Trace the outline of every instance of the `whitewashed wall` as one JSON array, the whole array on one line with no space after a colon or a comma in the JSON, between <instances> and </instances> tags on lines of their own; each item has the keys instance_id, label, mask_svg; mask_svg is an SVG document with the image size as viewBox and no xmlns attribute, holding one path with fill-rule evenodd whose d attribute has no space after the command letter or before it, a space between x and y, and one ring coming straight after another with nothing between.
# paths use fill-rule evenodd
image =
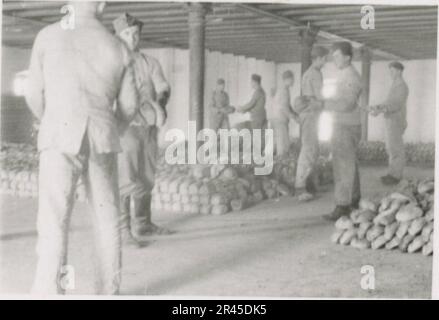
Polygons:
<instances>
[{"instance_id":1,"label":"whitewashed wall","mask_svg":"<svg viewBox=\"0 0 439 320\"><path fill-rule=\"evenodd\" d=\"M246 103L251 97L252 92L250 84L250 80L251 74L256 73L261 75L262 79L262 85L266 92L268 97L271 88L276 85L276 64L272 62L228 54L206 51L205 96L204 94L205 110L205 124L209 127L209 111L208 106L210 99L218 78L224 78L226 83L226 91L229 93L231 105L236 106ZM168 106L169 119L166 125L161 132L160 139L160 144L164 143L164 133L167 129L176 128L182 129L186 132L189 115L189 83L188 50L169 48L164 49L144 50L145 53L157 58L161 62L166 76L169 81L172 88L172 96Z\"/></svg>"},{"instance_id":2,"label":"whitewashed wall","mask_svg":"<svg viewBox=\"0 0 439 320\"><path fill-rule=\"evenodd\" d=\"M259 73L262 77L262 84L266 91L269 98L267 104L267 112L269 117L271 106L270 92L285 69L291 69L296 76L296 83L291 92L292 99L300 94L300 64L277 64L261 60L216 52L206 52L205 102L207 107L209 99L217 78L221 77L226 80L226 89L229 93L232 105L238 105L244 103L250 99L251 92L250 83L250 74ZM433 142L435 135L436 80L436 60L413 60L403 62L406 67L404 74L410 90L408 102L408 128L405 134L405 140L413 142ZM189 78L188 51L180 49L153 49L146 52L159 59L166 75L172 85L172 95L169 106L169 120L165 128L180 128L185 130L189 116ZM26 50L2 46L2 95L11 94L14 76L18 72L25 70L29 65L30 50ZM388 74L387 61L375 61L372 65L371 75L370 104L381 102L385 97L391 82ZM369 140L384 140L384 135L383 119L370 117L369 128ZM332 77L334 68L329 62L323 71L325 77ZM292 136L298 136L298 129L295 123L291 121L290 128ZM355 63L356 68L360 71L360 63ZM206 110L206 124L209 117Z\"/></svg>"},{"instance_id":3,"label":"whitewashed wall","mask_svg":"<svg viewBox=\"0 0 439 320\"><path fill-rule=\"evenodd\" d=\"M409 61L401 61L405 66L404 76L410 89L407 108L407 113L408 127L404 136L405 141L410 142L434 142L435 136L436 83L436 60L413 60ZM388 70L388 61L373 61L371 69L370 96L370 104L376 104L384 101L388 92L391 82ZM369 140L373 140L384 141L384 122L382 116L376 117L369 116ZM280 77L282 71L286 69L291 69L296 75L300 74L300 64L279 64L277 70L277 76ZM328 63L322 70L324 78L330 78L334 76L335 68L332 63ZM296 85L292 92L293 97L299 94L300 90L300 84L296 81ZM354 65L359 72L361 72L361 63L355 61ZM297 136L297 130L293 130L292 135Z\"/></svg>"}]
</instances>

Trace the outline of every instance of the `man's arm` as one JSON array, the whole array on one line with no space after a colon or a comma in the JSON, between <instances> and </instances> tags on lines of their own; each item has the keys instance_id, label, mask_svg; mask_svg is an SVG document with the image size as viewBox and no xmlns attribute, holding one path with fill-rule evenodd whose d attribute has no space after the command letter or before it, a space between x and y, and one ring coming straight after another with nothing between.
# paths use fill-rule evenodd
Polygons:
<instances>
[{"instance_id":1,"label":"man's arm","mask_svg":"<svg viewBox=\"0 0 439 320\"><path fill-rule=\"evenodd\" d=\"M390 114L393 113L400 111L403 106L406 102L406 101L408 94L408 90L406 86L402 85L398 85L390 90L389 94L386 101L381 105L382 107L383 112Z\"/></svg>"},{"instance_id":2,"label":"man's arm","mask_svg":"<svg viewBox=\"0 0 439 320\"><path fill-rule=\"evenodd\" d=\"M160 64L157 60L153 58L152 75L152 79L154 86L155 89L157 93L157 101L162 108L166 108L165 107L170 97L170 86L164 75L162 68Z\"/></svg>"},{"instance_id":3,"label":"man's arm","mask_svg":"<svg viewBox=\"0 0 439 320\"><path fill-rule=\"evenodd\" d=\"M311 80L311 85L314 96L317 100L323 101L324 99L323 95L322 94L323 83L323 79L321 74L316 74Z\"/></svg>"},{"instance_id":4,"label":"man's arm","mask_svg":"<svg viewBox=\"0 0 439 320\"><path fill-rule=\"evenodd\" d=\"M282 95L280 103L281 103L282 113L287 117L290 119L295 119L295 121L298 117L298 114L294 111L292 105L291 106L290 96L289 92L286 92L286 93Z\"/></svg>"},{"instance_id":5,"label":"man's arm","mask_svg":"<svg viewBox=\"0 0 439 320\"><path fill-rule=\"evenodd\" d=\"M246 104L238 108L240 112L246 112L254 108L260 96L260 94L258 90L256 90L253 94L251 100Z\"/></svg>"},{"instance_id":6,"label":"man's arm","mask_svg":"<svg viewBox=\"0 0 439 320\"><path fill-rule=\"evenodd\" d=\"M135 79L133 67L130 63L125 69L122 79L119 93L117 99L117 107L116 112L117 116L120 120L126 124L130 123L133 119L139 110L139 97L135 83Z\"/></svg>"},{"instance_id":7,"label":"man's arm","mask_svg":"<svg viewBox=\"0 0 439 320\"><path fill-rule=\"evenodd\" d=\"M34 45L32 51L29 69L27 84L25 95L25 99L27 103L29 108L36 118L40 121L43 116L44 110L44 88L43 65L43 50L42 37L40 32L35 40Z\"/></svg>"},{"instance_id":8,"label":"man's arm","mask_svg":"<svg viewBox=\"0 0 439 320\"><path fill-rule=\"evenodd\" d=\"M152 72L151 76L153 83L155 89L157 93L157 104L152 104L159 118L163 116L163 123L167 117L166 106L170 98L171 90L170 86L164 75L164 73L160 64L159 61L154 58L151 58L152 62ZM158 114L162 113L161 116Z\"/></svg>"}]
</instances>

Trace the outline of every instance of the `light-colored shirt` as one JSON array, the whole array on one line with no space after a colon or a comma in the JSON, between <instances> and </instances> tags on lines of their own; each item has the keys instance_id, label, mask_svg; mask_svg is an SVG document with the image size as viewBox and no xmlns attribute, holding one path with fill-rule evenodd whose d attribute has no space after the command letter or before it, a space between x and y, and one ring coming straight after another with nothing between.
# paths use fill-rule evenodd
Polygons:
<instances>
[{"instance_id":1,"label":"light-colored shirt","mask_svg":"<svg viewBox=\"0 0 439 320\"><path fill-rule=\"evenodd\" d=\"M54 149L70 154L79 154L85 132L89 136L90 146L97 153L121 152L119 137L119 124L131 121L137 111L138 101L131 61L128 49L116 38L95 18L77 17L74 29L63 29L59 23L52 24L41 30L37 36L32 50L26 98L29 107L35 116L41 121L38 140L39 150Z\"/></svg>"},{"instance_id":2,"label":"light-colored shirt","mask_svg":"<svg viewBox=\"0 0 439 320\"><path fill-rule=\"evenodd\" d=\"M361 78L357 70L351 65L350 65L338 71L335 85L336 87L334 97L325 100L324 107L333 113L333 122L335 123L347 125L360 125L361 121L359 104L359 100L362 89L362 83Z\"/></svg>"},{"instance_id":3,"label":"light-colored shirt","mask_svg":"<svg viewBox=\"0 0 439 320\"><path fill-rule=\"evenodd\" d=\"M320 70L312 66L310 66L307 71L303 74L301 85L302 95L307 96L314 97L318 100L323 100L322 92L323 84L323 78L322 74Z\"/></svg>"},{"instance_id":4,"label":"light-colored shirt","mask_svg":"<svg viewBox=\"0 0 439 320\"><path fill-rule=\"evenodd\" d=\"M132 53L134 70L136 81L136 85L139 93L140 107L144 118L149 126L155 124L155 110L149 101L157 101L158 95L166 91L170 91L170 86L165 77L160 64L155 58L138 51ZM143 121L138 114L131 123L131 125L146 125L144 121Z\"/></svg>"},{"instance_id":5,"label":"light-colored shirt","mask_svg":"<svg viewBox=\"0 0 439 320\"><path fill-rule=\"evenodd\" d=\"M290 97L290 92L289 87L283 86L276 90L276 92L273 101L272 116L272 120L283 121L289 122L290 118L293 117L291 102Z\"/></svg>"}]
</instances>

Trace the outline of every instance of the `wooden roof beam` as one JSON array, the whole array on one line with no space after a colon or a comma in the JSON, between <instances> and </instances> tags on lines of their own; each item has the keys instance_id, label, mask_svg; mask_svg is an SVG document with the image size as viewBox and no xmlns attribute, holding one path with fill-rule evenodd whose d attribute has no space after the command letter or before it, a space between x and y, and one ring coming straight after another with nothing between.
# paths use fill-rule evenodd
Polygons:
<instances>
[{"instance_id":1,"label":"wooden roof beam","mask_svg":"<svg viewBox=\"0 0 439 320\"><path fill-rule=\"evenodd\" d=\"M235 4L237 6L255 13L261 15L267 16L279 21L281 21L289 25L297 27L307 27L303 22L301 22L275 14L269 11L265 10L259 8L254 5L246 4ZM351 42L354 47L359 48L365 44L357 42L332 33L321 30L319 30L317 35L326 39L334 41L347 41ZM403 57L390 52L384 51L378 48L370 48L375 54L385 58L392 59L403 59Z\"/></svg>"}]
</instances>

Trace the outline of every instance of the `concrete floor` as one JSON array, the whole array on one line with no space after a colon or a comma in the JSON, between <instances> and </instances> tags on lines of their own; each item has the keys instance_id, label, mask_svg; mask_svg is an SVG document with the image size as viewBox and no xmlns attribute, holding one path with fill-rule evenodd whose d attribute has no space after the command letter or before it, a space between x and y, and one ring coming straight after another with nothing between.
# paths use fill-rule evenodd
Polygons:
<instances>
[{"instance_id":1,"label":"concrete floor","mask_svg":"<svg viewBox=\"0 0 439 320\"><path fill-rule=\"evenodd\" d=\"M361 251L353 248L333 245L329 239L334 227L320 216L332 209L332 190L326 190L312 203L300 204L291 198L269 200L247 210L222 216L207 216L155 214L155 220L158 224L177 230L177 234L153 238L149 247L140 249L125 247L123 254L123 276L122 294L133 295L257 296L308 297L393 297L428 298L431 294L432 258L416 254L405 254L395 251ZM36 240L35 221L36 204L34 200L18 199L7 196L1 196L0 263L0 293L27 293L31 285L36 261L34 248ZM89 216L82 205L78 205L74 212L70 237L69 264L75 267L76 288L70 294L93 294L92 237ZM385 170L381 167L362 167L362 189L365 197L384 193L386 189L378 183L378 178ZM371 265L375 268L376 290L366 291L360 288L361 274L360 270L363 265ZM432 175L432 170L408 168L406 176L422 178Z\"/></svg>"}]
</instances>

